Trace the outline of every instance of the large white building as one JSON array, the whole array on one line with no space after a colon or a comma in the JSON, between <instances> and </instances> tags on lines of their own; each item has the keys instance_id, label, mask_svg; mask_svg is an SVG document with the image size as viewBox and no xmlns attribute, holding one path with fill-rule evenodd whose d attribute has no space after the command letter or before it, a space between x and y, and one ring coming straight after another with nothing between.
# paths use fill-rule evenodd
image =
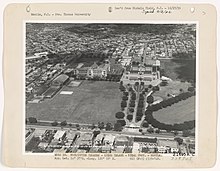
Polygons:
<instances>
[{"instance_id":1,"label":"large white building","mask_svg":"<svg viewBox=\"0 0 220 171\"><path fill-rule=\"evenodd\" d=\"M160 80L160 61L158 60L149 59L144 62L146 63L138 64L139 65L135 64L135 65L133 64L127 67L126 70L123 75L121 79L121 82L122 80L124 84L133 84L136 82L140 81L145 83L145 85L148 85L153 83L158 80Z\"/></svg>"}]
</instances>

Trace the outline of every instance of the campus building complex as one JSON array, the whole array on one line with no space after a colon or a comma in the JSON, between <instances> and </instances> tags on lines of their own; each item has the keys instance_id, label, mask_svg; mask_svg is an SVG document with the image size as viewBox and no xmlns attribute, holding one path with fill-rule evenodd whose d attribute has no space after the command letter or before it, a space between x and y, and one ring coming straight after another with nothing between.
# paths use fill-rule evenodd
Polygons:
<instances>
[{"instance_id":1,"label":"campus building complex","mask_svg":"<svg viewBox=\"0 0 220 171\"><path fill-rule=\"evenodd\" d=\"M158 60L150 59L146 59L144 63L140 64L132 63L131 65L127 66L126 70L123 75L121 79L122 82L126 84L133 84L138 81L144 82L146 86L150 84L153 85L158 83L160 79L160 61Z\"/></svg>"}]
</instances>

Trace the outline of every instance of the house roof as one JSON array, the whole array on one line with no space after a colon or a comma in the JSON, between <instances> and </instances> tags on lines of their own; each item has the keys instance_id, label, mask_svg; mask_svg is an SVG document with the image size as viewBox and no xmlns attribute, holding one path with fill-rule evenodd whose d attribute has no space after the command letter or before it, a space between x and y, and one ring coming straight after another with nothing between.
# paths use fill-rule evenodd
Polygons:
<instances>
[{"instance_id":1,"label":"house roof","mask_svg":"<svg viewBox=\"0 0 220 171\"><path fill-rule=\"evenodd\" d=\"M118 142L118 141L123 142L127 142L128 140L129 139L125 136L119 136L115 138L115 141Z\"/></svg>"},{"instance_id":2,"label":"house roof","mask_svg":"<svg viewBox=\"0 0 220 171\"><path fill-rule=\"evenodd\" d=\"M95 68L99 67L95 61L90 67L94 69Z\"/></svg>"},{"instance_id":3,"label":"house roof","mask_svg":"<svg viewBox=\"0 0 220 171\"><path fill-rule=\"evenodd\" d=\"M88 71L86 70L90 69L90 67L83 67L81 68L76 69L79 71Z\"/></svg>"},{"instance_id":4,"label":"house roof","mask_svg":"<svg viewBox=\"0 0 220 171\"><path fill-rule=\"evenodd\" d=\"M62 74L60 75L53 80L53 82L58 82L62 83L66 81L66 80L70 77L65 74Z\"/></svg>"},{"instance_id":5,"label":"house roof","mask_svg":"<svg viewBox=\"0 0 220 171\"><path fill-rule=\"evenodd\" d=\"M116 137L110 134L107 134L104 139L104 141L106 141L113 142L115 138Z\"/></svg>"},{"instance_id":6,"label":"house roof","mask_svg":"<svg viewBox=\"0 0 220 171\"><path fill-rule=\"evenodd\" d=\"M66 131L62 130L59 130L55 133L54 138L54 139L58 139L62 137L64 136L62 135L64 135Z\"/></svg>"},{"instance_id":7,"label":"house roof","mask_svg":"<svg viewBox=\"0 0 220 171\"><path fill-rule=\"evenodd\" d=\"M88 141L92 140L93 134L91 133L83 133L85 134L81 134L80 137L81 141Z\"/></svg>"},{"instance_id":8,"label":"house roof","mask_svg":"<svg viewBox=\"0 0 220 171\"><path fill-rule=\"evenodd\" d=\"M138 137L134 137L134 141L137 142L143 142L156 143L157 141L157 139L155 138L146 138Z\"/></svg>"},{"instance_id":9,"label":"house roof","mask_svg":"<svg viewBox=\"0 0 220 171\"><path fill-rule=\"evenodd\" d=\"M173 140L164 139L160 139L159 141L158 139L158 146L165 146L166 147L167 146L171 148L178 148L178 144L177 141Z\"/></svg>"},{"instance_id":10,"label":"house roof","mask_svg":"<svg viewBox=\"0 0 220 171\"><path fill-rule=\"evenodd\" d=\"M106 135L102 134L98 134L96 137L95 141L101 141L104 137Z\"/></svg>"}]
</instances>

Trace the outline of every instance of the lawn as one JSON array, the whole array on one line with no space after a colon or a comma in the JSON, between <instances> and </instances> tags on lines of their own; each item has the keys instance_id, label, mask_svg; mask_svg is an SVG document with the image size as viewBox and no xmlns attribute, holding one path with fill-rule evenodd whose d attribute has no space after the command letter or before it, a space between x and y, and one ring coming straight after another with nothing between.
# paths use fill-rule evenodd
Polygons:
<instances>
[{"instance_id":1,"label":"lawn","mask_svg":"<svg viewBox=\"0 0 220 171\"><path fill-rule=\"evenodd\" d=\"M184 92L188 91L188 87L192 86L191 85L191 84L187 82L173 81L169 81L167 85L165 86L160 86L160 90L155 92L153 95L154 96L158 96L164 99L170 98L166 95L169 94L176 95L180 94L180 90L181 88Z\"/></svg>"},{"instance_id":2,"label":"lawn","mask_svg":"<svg viewBox=\"0 0 220 171\"><path fill-rule=\"evenodd\" d=\"M196 78L196 62L195 58L189 59L184 60L175 58L176 59L161 59L160 62L162 71L162 75L163 75L172 79L173 80L177 80L192 81L194 82Z\"/></svg>"},{"instance_id":3,"label":"lawn","mask_svg":"<svg viewBox=\"0 0 220 171\"><path fill-rule=\"evenodd\" d=\"M172 79L173 80L177 80L178 78L178 74L176 73L176 69L180 66L179 64L174 62L170 59L160 59L161 69L163 69L162 75L163 75Z\"/></svg>"},{"instance_id":4,"label":"lawn","mask_svg":"<svg viewBox=\"0 0 220 171\"><path fill-rule=\"evenodd\" d=\"M96 81L83 81L79 87L69 87L65 86L51 99L46 100L41 103L32 104L28 103L26 106L26 113L27 117L33 116L41 120L47 120L52 121L56 120L58 121L62 121L66 120L67 122L82 123L96 123L100 121L107 122L115 122L115 113L121 110L120 108L121 98L121 94L119 90L119 83L114 82ZM72 95L66 95L60 94L60 91L73 91Z\"/></svg>"},{"instance_id":5,"label":"lawn","mask_svg":"<svg viewBox=\"0 0 220 171\"><path fill-rule=\"evenodd\" d=\"M194 96L182 101L181 101L178 103L172 105L172 106L164 108L158 111L153 113L154 118L163 123L171 124L178 123L182 123L185 121L195 120L195 96Z\"/></svg>"}]
</instances>

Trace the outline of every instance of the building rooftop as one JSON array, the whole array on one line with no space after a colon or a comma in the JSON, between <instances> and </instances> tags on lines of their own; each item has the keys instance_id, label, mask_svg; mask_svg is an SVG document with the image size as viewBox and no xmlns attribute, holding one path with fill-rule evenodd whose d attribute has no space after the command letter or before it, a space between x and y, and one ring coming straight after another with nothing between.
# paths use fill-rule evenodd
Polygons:
<instances>
[{"instance_id":1,"label":"building rooftop","mask_svg":"<svg viewBox=\"0 0 220 171\"><path fill-rule=\"evenodd\" d=\"M126 142L128 141L128 138L125 136L117 136L115 139L115 141Z\"/></svg>"},{"instance_id":2,"label":"building rooftop","mask_svg":"<svg viewBox=\"0 0 220 171\"><path fill-rule=\"evenodd\" d=\"M66 132L67 131L61 130L59 130L55 133L54 138L54 139L58 139L57 140L63 137Z\"/></svg>"},{"instance_id":3,"label":"building rooftop","mask_svg":"<svg viewBox=\"0 0 220 171\"><path fill-rule=\"evenodd\" d=\"M83 133L85 134L80 134L80 140L83 141L88 141L92 140L93 134L91 133Z\"/></svg>"},{"instance_id":4,"label":"building rooftop","mask_svg":"<svg viewBox=\"0 0 220 171\"><path fill-rule=\"evenodd\" d=\"M62 74L60 75L53 80L53 82L63 83L70 77L64 74Z\"/></svg>"},{"instance_id":5,"label":"building rooftop","mask_svg":"<svg viewBox=\"0 0 220 171\"><path fill-rule=\"evenodd\" d=\"M102 134L98 134L95 139L95 141L102 141L105 135L101 133Z\"/></svg>"},{"instance_id":6,"label":"building rooftop","mask_svg":"<svg viewBox=\"0 0 220 171\"><path fill-rule=\"evenodd\" d=\"M67 139L74 139L76 135L76 133L72 131L68 131L66 135Z\"/></svg>"},{"instance_id":7,"label":"building rooftop","mask_svg":"<svg viewBox=\"0 0 220 171\"><path fill-rule=\"evenodd\" d=\"M35 138L36 137L42 136L45 132L47 130L43 129L35 129L34 134Z\"/></svg>"},{"instance_id":8,"label":"building rooftop","mask_svg":"<svg viewBox=\"0 0 220 171\"><path fill-rule=\"evenodd\" d=\"M163 146L167 147L167 146L171 148L178 148L178 144L177 141L173 140L163 139L161 139L156 142L158 142L158 146Z\"/></svg>"},{"instance_id":9,"label":"building rooftop","mask_svg":"<svg viewBox=\"0 0 220 171\"><path fill-rule=\"evenodd\" d=\"M114 142L115 136L111 135L112 134L107 134L104 139L105 142Z\"/></svg>"},{"instance_id":10,"label":"building rooftop","mask_svg":"<svg viewBox=\"0 0 220 171\"><path fill-rule=\"evenodd\" d=\"M137 142L144 142L153 143L157 143L157 139L155 138L146 138L138 137L134 137L134 141Z\"/></svg>"}]
</instances>

